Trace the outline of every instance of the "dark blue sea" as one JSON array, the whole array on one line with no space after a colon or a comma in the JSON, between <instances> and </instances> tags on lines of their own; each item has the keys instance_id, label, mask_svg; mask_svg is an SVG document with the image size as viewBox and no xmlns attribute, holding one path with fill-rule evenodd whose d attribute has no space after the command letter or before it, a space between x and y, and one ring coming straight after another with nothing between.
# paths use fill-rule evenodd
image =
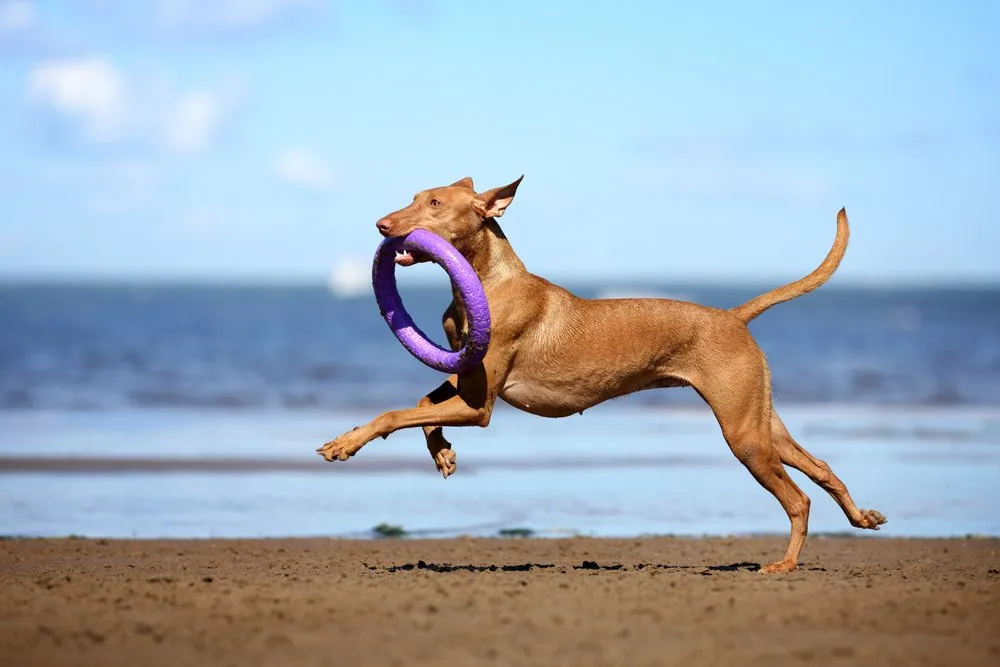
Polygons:
<instances>
[{"instance_id":1,"label":"dark blue sea","mask_svg":"<svg viewBox=\"0 0 1000 667\"><path fill-rule=\"evenodd\" d=\"M370 292L341 297L325 287L174 286L137 285L97 286L7 284L0 287L0 534L178 537L313 535L366 536L377 522L397 523L419 535L492 534L503 527L528 527L541 535L738 534L787 531L785 514L729 453L708 410L690 389L648 391L605 404L581 416L549 421L501 407L488 429L449 429L459 457L459 473L446 481L437 476L418 429L372 443L348 463L326 464L313 453L317 446L388 408L409 407L444 378L409 356L386 327ZM770 310L750 325L771 363L776 405L794 435L842 476L858 503L889 514L884 535L1000 534L1000 289L852 289L830 286ZM772 286L723 288L676 285L568 286L582 297L651 293L722 307L735 306ZM445 283L402 288L405 303L422 328L443 344L439 321L450 296ZM794 473L813 501L812 531L851 531L827 495Z\"/></svg>"},{"instance_id":2,"label":"dark blue sea","mask_svg":"<svg viewBox=\"0 0 1000 667\"><path fill-rule=\"evenodd\" d=\"M442 376L411 358L388 330L371 295L340 299L324 288L241 287L9 286L0 289L0 408L6 410L117 410L133 408L190 408L235 410L374 409L410 405L441 382ZM776 400L786 404L1000 406L1000 289L856 290L825 288L767 312L750 326L771 363ZM404 290L406 305L423 329L443 345L439 318L451 296L444 288ZM642 286L642 291L672 295L718 307L736 306L762 290L665 286ZM623 402L631 405L688 405L700 400L689 389L639 393ZM580 296L596 296L601 289L569 286Z\"/></svg>"}]
</instances>

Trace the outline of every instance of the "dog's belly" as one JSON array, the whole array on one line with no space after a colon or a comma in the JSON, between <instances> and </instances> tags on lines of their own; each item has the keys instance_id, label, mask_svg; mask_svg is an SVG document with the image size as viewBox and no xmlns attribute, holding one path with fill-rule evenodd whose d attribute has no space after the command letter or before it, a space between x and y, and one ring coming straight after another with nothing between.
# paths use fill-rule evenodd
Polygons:
<instances>
[{"instance_id":1,"label":"dog's belly","mask_svg":"<svg viewBox=\"0 0 1000 667\"><path fill-rule=\"evenodd\" d=\"M500 393L500 397L506 402L514 407L534 415L553 418L564 417L579 413L605 401L639 391L657 388L689 386L687 382L679 378L635 378L634 381L625 383L620 386L606 386L600 383L574 383L567 385L559 385L533 379L517 379L509 380Z\"/></svg>"},{"instance_id":2,"label":"dog's belly","mask_svg":"<svg viewBox=\"0 0 1000 667\"><path fill-rule=\"evenodd\" d=\"M590 397L580 395L578 392L570 392L561 387L546 386L542 383L522 380L510 382L500 392L501 399L519 409L539 416L550 417L563 417L580 412L596 404Z\"/></svg>"}]
</instances>

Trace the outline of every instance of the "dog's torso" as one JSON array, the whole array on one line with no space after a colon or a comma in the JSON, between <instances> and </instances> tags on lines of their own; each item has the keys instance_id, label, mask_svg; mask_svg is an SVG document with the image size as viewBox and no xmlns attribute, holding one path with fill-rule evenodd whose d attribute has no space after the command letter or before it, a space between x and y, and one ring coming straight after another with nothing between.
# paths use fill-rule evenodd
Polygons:
<instances>
[{"instance_id":1,"label":"dog's torso","mask_svg":"<svg viewBox=\"0 0 1000 667\"><path fill-rule=\"evenodd\" d=\"M607 400L645 389L688 386L697 380L700 358L714 347L713 342L723 336L750 339L744 323L724 311L671 299L583 299L535 275L517 279L515 286L507 283L487 289L493 329L490 354L510 354L499 396L511 406L542 417L563 417L584 411ZM457 327L461 331L466 323L459 308ZM526 289L533 297L524 298Z\"/></svg>"}]
</instances>

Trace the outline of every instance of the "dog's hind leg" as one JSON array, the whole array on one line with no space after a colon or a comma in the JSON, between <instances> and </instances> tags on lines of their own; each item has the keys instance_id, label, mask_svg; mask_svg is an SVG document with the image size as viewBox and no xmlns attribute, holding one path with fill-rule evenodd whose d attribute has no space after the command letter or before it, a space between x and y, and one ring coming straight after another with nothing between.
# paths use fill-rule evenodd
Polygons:
<instances>
[{"instance_id":1,"label":"dog's hind leg","mask_svg":"<svg viewBox=\"0 0 1000 667\"><path fill-rule=\"evenodd\" d=\"M771 415L771 435L772 441L782 462L800 471L831 495L841 508L852 525L859 528L878 530L880 525L886 523L887 519L877 510L860 510L853 501L845 485L833 472L826 462L814 457L794 440L781 420L772 408Z\"/></svg>"},{"instance_id":2,"label":"dog's hind leg","mask_svg":"<svg viewBox=\"0 0 1000 667\"><path fill-rule=\"evenodd\" d=\"M755 479L777 499L786 513L790 522L790 537L785 556L782 560L765 565L761 571L765 573L790 572L797 567L799 556L807 535L810 506L810 499L791 479L770 442L766 430L755 428L746 430L729 431L726 435L727 443Z\"/></svg>"},{"instance_id":3,"label":"dog's hind leg","mask_svg":"<svg viewBox=\"0 0 1000 667\"><path fill-rule=\"evenodd\" d=\"M728 359L724 370L694 383L695 388L712 409L720 425L723 435L735 456L748 470L755 479L777 499L786 513L790 522L790 538L784 559L765 565L761 571L766 573L787 572L795 570L808 530L810 499L793 481L784 467L771 437L770 414L770 390L769 373L762 354L754 349L748 350L737 359Z\"/></svg>"}]
</instances>

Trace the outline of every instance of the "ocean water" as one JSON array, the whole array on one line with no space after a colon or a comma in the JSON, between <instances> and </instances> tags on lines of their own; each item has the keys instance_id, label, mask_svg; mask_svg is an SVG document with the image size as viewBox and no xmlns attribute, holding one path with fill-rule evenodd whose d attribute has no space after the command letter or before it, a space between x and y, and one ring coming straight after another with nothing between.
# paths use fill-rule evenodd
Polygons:
<instances>
[{"instance_id":1,"label":"ocean water","mask_svg":"<svg viewBox=\"0 0 1000 667\"><path fill-rule=\"evenodd\" d=\"M86 287L0 286L0 409L106 410L132 408L195 408L237 410L325 408L370 410L413 403L443 380L439 373L414 360L388 330L370 293L342 299L321 288L149 287ZM879 291L824 288L790 303L777 305L750 325L770 361L776 397L784 403L928 405L1000 405L1000 290ZM445 287L402 289L407 307L424 330L444 344L439 321L451 296ZM651 289L718 307L735 306L763 290L659 286ZM642 392L628 401L644 405L693 405L700 400L689 390ZM582 296L595 296L600 290L569 287Z\"/></svg>"},{"instance_id":2,"label":"ocean water","mask_svg":"<svg viewBox=\"0 0 1000 667\"><path fill-rule=\"evenodd\" d=\"M787 531L787 520L778 505L731 456L710 413L690 388L643 392L564 420L545 420L501 405L488 429L449 429L459 457L459 473L445 481L436 474L418 429L373 442L348 463L326 464L313 452L316 446L390 408L411 406L444 377L413 359L388 331L370 294L343 298L323 288L9 285L0 287L0 534L174 537L313 535L367 536L376 523L396 523L419 535L494 534L502 528L527 527L541 535L736 534ZM1000 533L1000 289L852 290L828 287L767 312L750 326L772 364L776 406L795 437L840 474L860 506L882 510L891 519L880 534L914 536ZM765 289L660 285L593 287L568 285L582 297L638 289L725 307L736 305ZM402 288L405 303L422 328L443 344L438 321L450 297L445 284ZM813 500L812 532L852 531L833 501L797 472L792 474Z\"/></svg>"}]
</instances>

